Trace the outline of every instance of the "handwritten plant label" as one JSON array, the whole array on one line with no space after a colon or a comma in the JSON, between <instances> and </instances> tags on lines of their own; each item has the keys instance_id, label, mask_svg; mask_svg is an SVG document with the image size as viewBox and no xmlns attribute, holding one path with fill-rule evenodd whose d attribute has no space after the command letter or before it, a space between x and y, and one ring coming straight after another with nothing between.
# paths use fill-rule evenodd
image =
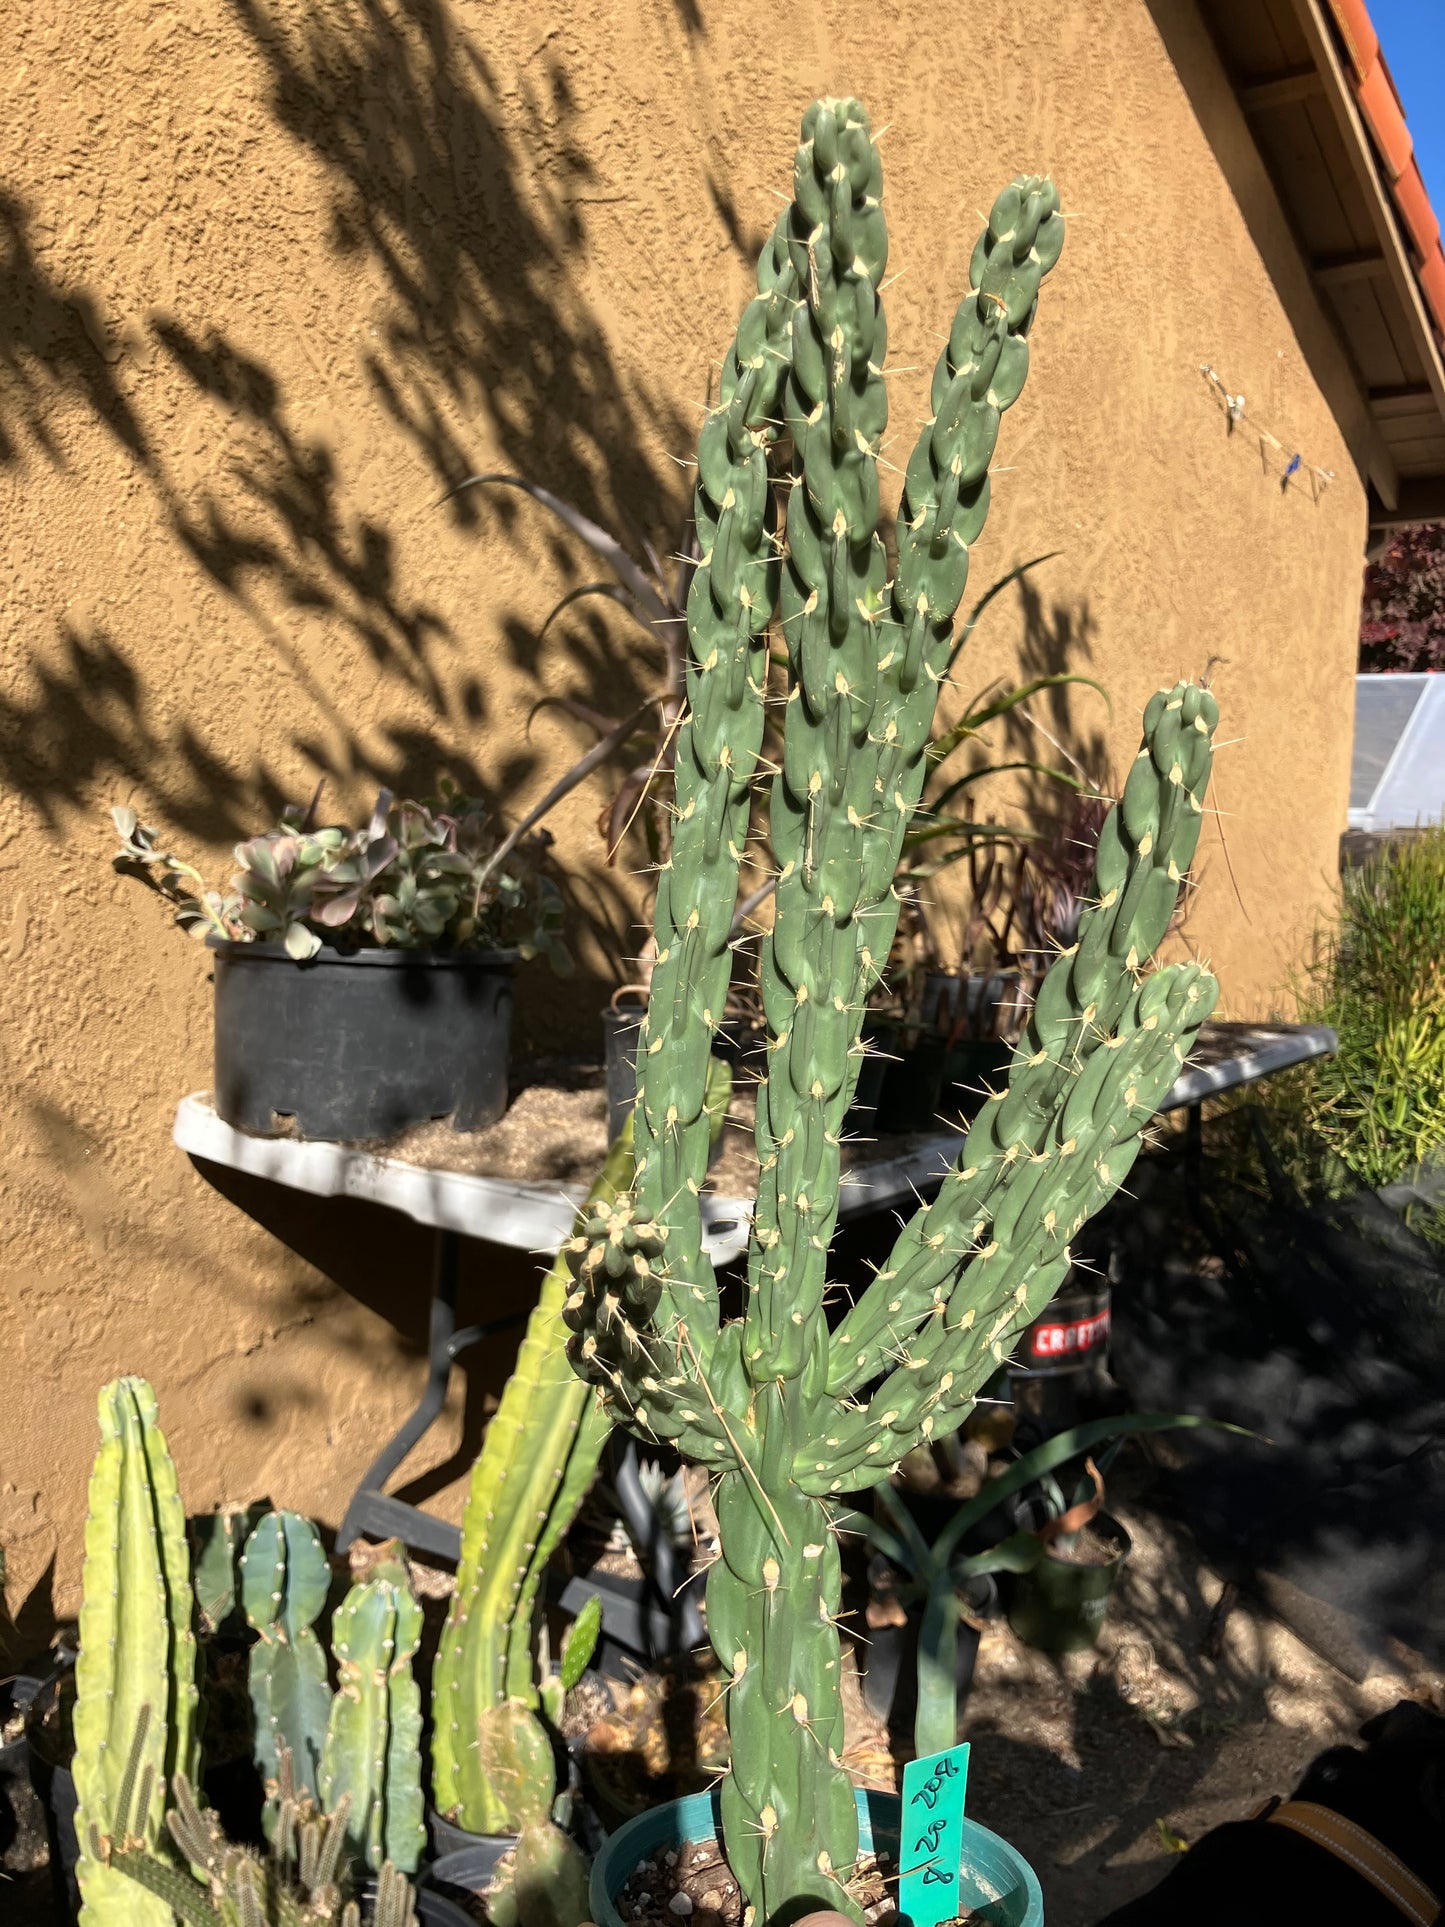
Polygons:
<instances>
[{"instance_id":1,"label":"handwritten plant label","mask_svg":"<svg viewBox=\"0 0 1445 1927\"><path fill-rule=\"evenodd\" d=\"M962 1835L970 1744L964 1743L907 1764L904 1771L900 1849L899 1912L915 1927L934 1927L957 1918L964 1909L959 1894Z\"/></svg>"}]
</instances>

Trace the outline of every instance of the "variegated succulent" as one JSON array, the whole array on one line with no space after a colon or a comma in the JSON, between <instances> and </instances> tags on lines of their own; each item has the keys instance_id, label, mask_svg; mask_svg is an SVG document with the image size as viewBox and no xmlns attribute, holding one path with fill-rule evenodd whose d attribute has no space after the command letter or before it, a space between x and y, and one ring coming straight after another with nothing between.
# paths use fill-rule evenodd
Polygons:
<instances>
[{"instance_id":1,"label":"variegated succulent","mask_svg":"<svg viewBox=\"0 0 1445 1927\"><path fill-rule=\"evenodd\" d=\"M572 967L563 939L564 907L560 889L542 865L551 836L540 830L521 840L505 836L486 805L446 783L437 799L397 802L383 789L365 827L316 826L317 793L309 809L288 806L277 827L234 847L237 870L225 892L207 887L203 873L161 845L159 834L126 805L110 812L122 840L116 867L140 874L175 907L177 923L194 936L232 941L280 941L297 961L313 956L325 941L343 949L379 946L442 950L516 948L525 959L542 954L560 975Z\"/></svg>"}]
</instances>

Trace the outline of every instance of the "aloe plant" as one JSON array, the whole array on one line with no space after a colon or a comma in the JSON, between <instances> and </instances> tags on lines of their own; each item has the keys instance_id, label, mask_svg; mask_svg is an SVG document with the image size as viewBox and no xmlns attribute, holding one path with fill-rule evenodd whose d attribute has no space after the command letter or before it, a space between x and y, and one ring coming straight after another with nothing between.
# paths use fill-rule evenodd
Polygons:
<instances>
[{"instance_id":1,"label":"aloe plant","mask_svg":"<svg viewBox=\"0 0 1445 1927\"><path fill-rule=\"evenodd\" d=\"M1209 692L1183 683L1152 698L1139 757L1099 839L1095 891L1075 945L1044 978L1004 1092L982 1108L936 1201L914 1217L870 1287L831 1327L823 1306L840 1183L839 1136L858 1073L862 1008L887 956L898 912L893 878L923 783L939 683L950 659L971 549L984 524L1000 417L1023 389L1038 293L1064 242L1057 193L1048 179L1020 176L995 201L931 387L931 414L907 467L892 578L879 534L878 453L886 425L882 165L858 101L821 100L804 117L791 205L778 217L699 443L695 513L703 555L689 593L688 720L677 741L672 857L658 880L657 961L640 1045L634 1192L596 1205L572 1246L571 1357L623 1425L674 1444L714 1473L722 1555L707 1575L708 1632L728 1675L732 1763L721 1791L725 1852L759 1921L854 1904L846 1884L858 1852L854 1791L842 1761L840 1573L833 1509L842 1494L879 1484L913 1445L957 1428L1018 1331L1040 1312L1069 1269L1071 1238L1126 1177L1146 1125L1216 997L1213 979L1193 964L1142 974L1167 926L1199 834L1217 710ZM780 867L774 923L760 960L771 1064L756 1113L760 1176L743 1316L726 1321L702 1243L699 1197L707 1162L705 1066L728 986L732 918L762 731L767 634L776 614L789 661L783 759L773 782L769 823ZM781 529L772 480L785 459L789 495Z\"/></svg>"}]
</instances>

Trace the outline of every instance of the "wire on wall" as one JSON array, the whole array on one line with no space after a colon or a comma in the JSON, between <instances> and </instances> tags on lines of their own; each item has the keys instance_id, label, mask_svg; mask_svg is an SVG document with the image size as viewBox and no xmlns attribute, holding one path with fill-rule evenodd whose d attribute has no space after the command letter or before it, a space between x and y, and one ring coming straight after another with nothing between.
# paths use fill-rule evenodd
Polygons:
<instances>
[{"instance_id":1,"label":"wire on wall","mask_svg":"<svg viewBox=\"0 0 1445 1927\"><path fill-rule=\"evenodd\" d=\"M1254 417L1246 418L1246 399L1243 393L1231 393L1227 385L1213 367L1201 362L1199 370L1224 408L1229 434L1240 430L1257 440L1265 470L1269 472L1271 454L1278 456L1284 464L1280 477L1280 488L1287 489L1291 486L1308 487L1312 500L1318 501L1320 494L1335 478L1335 471L1307 462L1299 451L1291 449Z\"/></svg>"}]
</instances>

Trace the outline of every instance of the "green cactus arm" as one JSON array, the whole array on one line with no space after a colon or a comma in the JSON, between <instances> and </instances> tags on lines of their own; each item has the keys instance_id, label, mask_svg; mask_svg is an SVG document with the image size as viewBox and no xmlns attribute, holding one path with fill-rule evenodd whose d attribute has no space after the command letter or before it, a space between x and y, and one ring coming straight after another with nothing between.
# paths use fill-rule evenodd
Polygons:
<instances>
[{"instance_id":1,"label":"green cactus arm","mask_svg":"<svg viewBox=\"0 0 1445 1927\"><path fill-rule=\"evenodd\" d=\"M726 1329L705 1357L687 1316L675 1319L662 1308L663 1253L671 1234L667 1226L641 1217L637 1199L627 1192L599 1193L579 1220L577 1233L563 1251L572 1276L562 1313L572 1333L567 1350L572 1368L599 1388L610 1415L647 1439L666 1439L687 1456L708 1464L729 1463L748 1450L742 1420L751 1395L738 1353L742 1327ZM731 1092L731 1072L721 1057L709 1059L707 1108L714 1143L724 1129Z\"/></svg>"},{"instance_id":2,"label":"green cactus arm","mask_svg":"<svg viewBox=\"0 0 1445 1927\"><path fill-rule=\"evenodd\" d=\"M852 1002L862 1005L889 954L900 906L892 888L903 837L921 796L938 692L952 652L953 620L966 587L971 545L982 531L990 503L989 467L1004 411L1018 399L1029 367L1029 339L1042 280L1060 258L1065 229L1054 184L1045 177L1020 176L999 194L970 260L970 289L961 302L931 383L930 414L906 470L886 652L879 664L877 700L869 739L878 752L860 897L860 945Z\"/></svg>"},{"instance_id":3,"label":"green cactus arm","mask_svg":"<svg viewBox=\"0 0 1445 1927\"><path fill-rule=\"evenodd\" d=\"M434 1670L432 1768L437 1808L473 1831L497 1831L504 1816L478 1768L475 1738L482 1713L511 1694L533 1705L537 1699L531 1661L533 1612L543 1569L586 1493L611 1424L593 1390L573 1373L564 1348L563 1303L573 1282L565 1251L554 1261L543 1283L512 1373L474 1467L464 1514L461 1559ZM591 1201L605 1205L626 1186L634 1172L630 1118L592 1188Z\"/></svg>"},{"instance_id":4,"label":"green cactus arm","mask_svg":"<svg viewBox=\"0 0 1445 1927\"><path fill-rule=\"evenodd\" d=\"M701 556L688 596L687 714L677 733L675 762L675 804L671 854L659 873L654 915L656 957L639 1044L639 1092L636 1110L636 1189L643 1218L668 1214L671 1242L660 1273L665 1329L685 1314L696 1347L705 1359L718 1323L715 1283L703 1246L699 1195L706 1169L710 1131L706 1100L712 1035L721 1021L730 977L732 921L764 718L765 632L776 604L780 564L768 450L777 437L797 286L786 214L764 248L757 271L758 294L746 309L724 365L719 406L709 414L700 436L694 514Z\"/></svg>"},{"instance_id":5,"label":"green cactus arm","mask_svg":"<svg viewBox=\"0 0 1445 1927\"><path fill-rule=\"evenodd\" d=\"M589 1919L589 1866L579 1847L556 1825L545 1823L528 1827L520 1834L515 1854L512 1881L519 1927L579 1927Z\"/></svg>"},{"instance_id":6,"label":"green cactus arm","mask_svg":"<svg viewBox=\"0 0 1445 1927\"><path fill-rule=\"evenodd\" d=\"M1012 1180L997 1202L998 1215L944 1304L908 1345L903 1361L882 1381L867 1406L838 1416L823 1453L801 1454L797 1473L804 1490L829 1493L866 1487L884 1477L913 1445L956 1428L1016 1335L1045 1305L1069 1270L1069 1241L1122 1183L1139 1151L1139 1135L1177 1075L1199 1025L1212 1009L1217 987L1209 974L1190 964L1160 970L1138 990L1110 1048L1097 1052L1059 1109L1044 1147L1011 1164Z\"/></svg>"},{"instance_id":7,"label":"green cactus arm","mask_svg":"<svg viewBox=\"0 0 1445 1927\"><path fill-rule=\"evenodd\" d=\"M182 1870L152 1854L139 1849L123 1849L111 1853L108 1864L116 1873L137 1884L163 1904L165 1912L155 1917L177 1916L190 1927L222 1927L222 1915L211 1905L207 1889ZM148 1916L137 1910L131 1917L139 1923Z\"/></svg>"},{"instance_id":8,"label":"green cactus arm","mask_svg":"<svg viewBox=\"0 0 1445 1927\"><path fill-rule=\"evenodd\" d=\"M248 1655L249 1685L255 1723L255 1755L268 1795L266 1815L268 1828L274 1824L281 1780L281 1749L289 1749L296 1792L318 1798L322 1756L331 1703L326 1653L314 1625L324 1610L331 1583L330 1568L314 1525L296 1512L270 1512L258 1520L247 1539L238 1566L242 1609L260 1639Z\"/></svg>"},{"instance_id":9,"label":"green cactus arm","mask_svg":"<svg viewBox=\"0 0 1445 1927\"><path fill-rule=\"evenodd\" d=\"M612 1430L612 1421L598 1393L587 1386L588 1397L584 1401L560 1483L535 1546L519 1596L509 1633L505 1683L507 1694L530 1698L536 1694L534 1623L538 1598L548 1565L573 1521L596 1477L603 1450ZM563 1353L559 1354L561 1370L574 1386L577 1381Z\"/></svg>"},{"instance_id":10,"label":"green cactus arm","mask_svg":"<svg viewBox=\"0 0 1445 1927\"><path fill-rule=\"evenodd\" d=\"M476 1746L479 1768L489 1787L501 1822L488 1830L505 1834L546 1823L556 1797L556 1763L550 1738L533 1709L521 1699L505 1699L485 1709L479 1720Z\"/></svg>"},{"instance_id":11,"label":"green cactus arm","mask_svg":"<svg viewBox=\"0 0 1445 1927\"><path fill-rule=\"evenodd\" d=\"M840 1160L838 1133L857 1070L848 1052L862 1021L848 994L856 948L863 845L874 806L871 728L886 600L886 556L876 533L879 503L877 455L887 421L885 322L877 291L887 260L881 162L859 102L819 102L807 116L795 163L790 248L803 297L794 320L786 408L796 471L787 511L787 566L781 591L781 625L790 664L782 766L771 788L770 833L780 868L773 926L761 949L760 980L770 1036L768 1077L758 1092L757 1133L760 1179L750 1249L745 1353L753 1380L798 1377L818 1344L827 1250L837 1212Z\"/></svg>"},{"instance_id":12,"label":"green cactus arm","mask_svg":"<svg viewBox=\"0 0 1445 1927\"><path fill-rule=\"evenodd\" d=\"M366 1579L352 1587L333 1618L332 1643L339 1683L331 1704L321 1771L321 1799L329 1813L347 1796L347 1844L350 1857L375 1872L388 1860L409 1873L416 1869L425 1847L420 1767L421 1703L411 1667L421 1639L422 1617L397 1546L380 1556Z\"/></svg>"},{"instance_id":13,"label":"green cactus arm","mask_svg":"<svg viewBox=\"0 0 1445 1927\"><path fill-rule=\"evenodd\" d=\"M135 1843L153 1849L160 1837L170 1775L193 1769L196 1707L194 1615L183 1509L173 1463L158 1425L155 1394L143 1378L122 1378L105 1387L98 1398L101 1438L89 1489L74 1721L79 1883L85 1927L168 1927L168 1913L155 1898L142 1896L89 1848L94 1835L108 1841L122 1816ZM117 1803L124 1788L127 1806L134 1786L142 1788L144 1810L118 1817Z\"/></svg>"},{"instance_id":14,"label":"green cactus arm","mask_svg":"<svg viewBox=\"0 0 1445 1927\"><path fill-rule=\"evenodd\" d=\"M1012 1162L1041 1154L1053 1123L1091 1059L1104 1049L1137 985L1139 965L1150 957L1168 928L1200 834L1219 711L1208 691L1183 683L1155 695L1146 709L1143 744L1130 770L1123 797L1106 820L1099 842L1097 899L1082 913L1077 944L1051 964L1015 1055L1007 1092L984 1105L938 1198L906 1225L883 1268L839 1325L831 1344L828 1389L838 1397L851 1398L909 1346L913 1333L954 1288L959 1272L982 1243L1000 1190L1017 1197Z\"/></svg>"}]
</instances>

